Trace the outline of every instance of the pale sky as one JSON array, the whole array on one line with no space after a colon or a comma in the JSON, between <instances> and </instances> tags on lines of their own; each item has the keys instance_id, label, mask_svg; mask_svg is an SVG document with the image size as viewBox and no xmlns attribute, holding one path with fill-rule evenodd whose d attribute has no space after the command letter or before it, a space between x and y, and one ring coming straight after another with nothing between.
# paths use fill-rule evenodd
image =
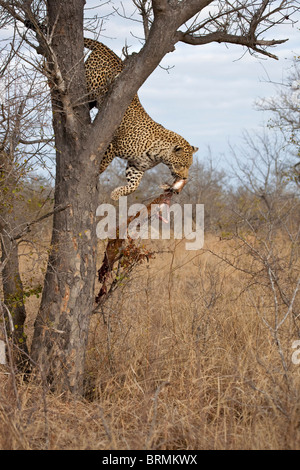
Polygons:
<instances>
[{"instance_id":1,"label":"pale sky","mask_svg":"<svg viewBox=\"0 0 300 470\"><path fill-rule=\"evenodd\" d=\"M160 68L156 69L139 91L139 97L145 109L152 118L166 127L180 134L193 145L199 147L198 156L201 160L207 156L207 147L210 146L214 159L223 161L222 152L229 158L228 141L234 146L240 145L243 130L259 130L269 118L268 114L255 110L255 100L276 94L276 88L267 81L269 77L274 82L281 82L295 54L300 55L300 34L299 27L281 26L268 31L267 39L290 38L288 42L272 48L271 52L279 57L279 61L263 56L256 58L248 53L244 55L244 48L235 45L213 44L202 46L194 46L178 43L174 52L167 55L162 62L163 67L171 66L169 73ZM98 38L120 56L124 44L131 46L129 52L138 51L142 45L137 38L142 36L142 27L139 23L124 19L115 14L104 20L102 35ZM115 0L94 11L90 9L89 16L96 12L102 15L112 10L112 5L123 13L122 4L128 16L134 11L131 0ZM87 7L101 4L96 0L87 0Z\"/></svg>"}]
</instances>

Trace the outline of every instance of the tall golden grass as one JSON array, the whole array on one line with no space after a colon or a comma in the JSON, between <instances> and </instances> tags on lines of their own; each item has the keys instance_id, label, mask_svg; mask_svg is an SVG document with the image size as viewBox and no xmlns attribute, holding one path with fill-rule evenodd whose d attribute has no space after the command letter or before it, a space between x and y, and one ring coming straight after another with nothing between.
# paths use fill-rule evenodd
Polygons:
<instances>
[{"instance_id":1,"label":"tall golden grass","mask_svg":"<svg viewBox=\"0 0 300 470\"><path fill-rule=\"evenodd\" d=\"M258 269L260 261L241 249L238 241L221 240L208 235L203 251L185 252L184 241L164 242L163 251L147 263L137 266L128 279L124 279L119 287L106 301L92 319L86 363L86 394L84 398L50 393L42 381L32 380L26 381L12 374L8 365L0 368L0 449L187 449L298 449L300 445L300 365L292 363L292 345L298 334L296 312L300 302L297 293L293 308L279 328L278 318L283 319L289 307L277 296L274 304L274 290ZM27 327L29 340L39 300L30 298L27 303L28 316ZM30 263L26 257L21 264L23 279L30 275L33 256ZM281 276L286 276L286 293L289 281L292 289L292 270L286 266ZM283 259L288 257L288 248L284 240L277 241ZM42 274L35 269L38 281Z\"/></svg>"}]
</instances>

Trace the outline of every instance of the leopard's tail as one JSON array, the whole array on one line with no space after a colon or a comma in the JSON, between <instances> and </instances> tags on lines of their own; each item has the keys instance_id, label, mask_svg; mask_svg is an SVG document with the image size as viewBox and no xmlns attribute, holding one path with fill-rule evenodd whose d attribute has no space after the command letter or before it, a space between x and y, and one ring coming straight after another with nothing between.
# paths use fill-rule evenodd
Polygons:
<instances>
[{"instance_id":1,"label":"leopard's tail","mask_svg":"<svg viewBox=\"0 0 300 470\"><path fill-rule=\"evenodd\" d=\"M99 57L105 57L111 61L111 66L117 67L119 69L120 67L122 68L122 62L121 60L112 50L102 43L92 39L88 38L84 38L84 47L91 50L91 51L95 51L95 54L99 53Z\"/></svg>"},{"instance_id":2,"label":"leopard's tail","mask_svg":"<svg viewBox=\"0 0 300 470\"><path fill-rule=\"evenodd\" d=\"M95 49L99 48L100 44L98 41L88 38L84 38L84 47L91 50L95 50Z\"/></svg>"}]
</instances>

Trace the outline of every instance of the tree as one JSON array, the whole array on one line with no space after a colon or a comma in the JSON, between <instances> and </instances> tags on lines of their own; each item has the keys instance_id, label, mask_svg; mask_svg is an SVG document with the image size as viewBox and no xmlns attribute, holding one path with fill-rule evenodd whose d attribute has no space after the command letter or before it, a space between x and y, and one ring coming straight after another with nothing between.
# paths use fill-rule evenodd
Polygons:
<instances>
[{"instance_id":1,"label":"tree","mask_svg":"<svg viewBox=\"0 0 300 470\"><path fill-rule=\"evenodd\" d=\"M279 4L274 0L245 0L236 2L203 0L170 0L134 1L141 15L145 33L145 42L139 53L127 57L124 68L103 100L97 116L92 123L88 107L83 58L83 24L84 0L71 0L67 3L60 0L34 1L0 0L1 12L26 39L32 50L46 58L45 72L50 85L56 153L55 208L69 205L67 210L54 213L52 240L40 311L36 320L35 331L31 353L34 360L40 364L53 387L82 394L83 386L85 353L94 298L94 282L96 270L96 244L95 217L98 200L98 181L97 170L106 149L129 104L139 88L168 52L172 52L177 41L193 45L201 45L213 42L236 44L247 48L250 52L275 57L268 49L287 40L264 39L264 33L272 26L286 22L291 23L291 18L296 7L292 1L284 0ZM22 26L27 21L35 25L37 43Z\"/></svg>"}]
</instances>

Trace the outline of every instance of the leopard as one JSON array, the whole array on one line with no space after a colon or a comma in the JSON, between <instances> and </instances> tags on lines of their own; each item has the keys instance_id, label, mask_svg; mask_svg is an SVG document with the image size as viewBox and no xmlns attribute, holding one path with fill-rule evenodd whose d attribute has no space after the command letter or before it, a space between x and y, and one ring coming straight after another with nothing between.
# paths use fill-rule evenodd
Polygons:
<instances>
[{"instance_id":1,"label":"leopard","mask_svg":"<svg viewBox=\"0 0 300 470\"><path fill-rule=\"evenodd\" d=\"M145 172L162 162L168 167L175 182L181 180L187 180L189 169L193 161L193 155L198 151L197 147L191 145L182 137L178 134L165 128L150 117L145 110L136 94L127 109L118 128L117 128L100 164L99 175L104 172L116 156L127 161L126 171L125 172L127 184L114 189L111 194L111 198L116 201L122 196L126 196L137 190ZM101 105L101 101L112 85L114 80L123 71L124 63L109 47L98 41L88 38L84 38L84 47L90 51L89 55L85 62L85 68L88 97L91 109L96 103L98 109Z\"/></svg>"},{"instance_id":2,"label":"leopard","mask_svg":"<svg viewBox=\"0 0 300 470\"><path fill-rule=\"evenodd\" d=\"M126 175L127 185L116 188L111 194L112 199L117 200L124 195L129 195L137 189L145 172L162 162L168 166L174 179L173 185L167 187L172 190L178 183L181 188L188 178L188 172L193 160L193 154L197 152L198 148L191 145L182 137L174 132L166 129L160 124L155 122L146 112L140 102L137 93L124 114L120 125L114 134L112 141L107 148L100 164L99 174L103 173L116 156L127 160ZM88 38L84 38L84 47L92 51L85 63L85 71L90 108L101 105L102 100L114 80L122 71L124 67L124 62L109 48L101 42ZM36 25L26 18L25 26L36 32ZM39 29L46 35L48 26L39 23Z\"/></svg>"}]
</instances>

